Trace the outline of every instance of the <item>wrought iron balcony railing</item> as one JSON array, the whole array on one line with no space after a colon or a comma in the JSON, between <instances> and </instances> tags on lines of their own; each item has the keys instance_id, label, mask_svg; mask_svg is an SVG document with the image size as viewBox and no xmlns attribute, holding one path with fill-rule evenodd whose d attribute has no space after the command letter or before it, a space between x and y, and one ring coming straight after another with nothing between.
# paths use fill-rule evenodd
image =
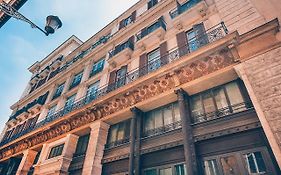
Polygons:
<instances>
[{"instance_id":1,"label":"wrought iron balcony railing","mask_svg":"<svg viewBox=\"0 0 281 175\"><path fill-rule=\"evenodd\" d=\"M216 111L214 111L202 114L196 115L192 115L192 119L194 124L202 123L208 121L217 119L225 117L236 113L245 111L249 110L254 109L254 108L251 102L244 102L242 103L241 103L226 107L219 109Z\"/></svg>"},{"instance_id":2,"label":"wrought iron balcony railing","mask_svg":"<svg viewBox=\"0 0 281 175\"><path fill-rule=\"evenodd\" d=\"M121 52L127 48L131 49L133 52L134 48L134 43L130 41L128 41L116 47L115 48L115 49L110 52L109 53L109 57L111 58Z\"/></svg>"},{"instance_id":3,"label":"wrought iron balcony railing","mask_svg":"<svg viewBox=\"0 0 281 175\"><path fill-rule=\"evenodd\" d=\"M77 109L79 109L97 99L119 88L136 80L140 77L144 76L166 65L187 55L192 51L189 46L184 46L184 47L172 49L166 53L169 53L163 56L153 62L151 62L146 65L142 67L138 68L126 73L127 74L123 77L119 79L123 81L118 81L98 88L93 94L90 99L88 94L78 100L73 104L64 108L62 108L49 117L42 120L37 123L34 128L27 131L22 131L25 133L19 133L17 137L13 137L11 141L25 134L43 126L53 121L58 119L71 112ZM203 46L218 40L224 37L228 32L223 22L206 31L206 33L200 36L196 36L196 40L198 44L197 50L198 49ZM154 69L150 69L157 61L158 63L161 59L161 64ZM208 42L204 42L204 45L199 42L202 38L208 38ZM0 146L4 144L1 141Z\"/></svg>"},{"instance_id":4,"label":"wrought iron balcony railing","mask_svg":"<svg viewBox=\"0 0 281 175\"><path fill-rule=\"evenodd\" d=\"M148 27L147 27L143 29L139 32L136 35L137 41L141 40L143 38L159 28L163 27L162 28L166 31L166 23L163 18L162 16L161 18L160 18L154 23Z\"/></svg>"},{"instance_id":5,"label":"wrought iron balcony railing","mask_svg":"<svg viewBox=\"0 0 281 175\"><path fill-rule=\"evenodd\" d=\"M191 8L203 0L188 0L188 1L181 5L179 4L178 3L176 8L169 12L172 19L176 18L178 16Z\"/></svg>"},{"instance_id":6,"label":"wrought iron balcony railing","mask_svg":"<svg viewBox=\"0 0 281 175\"><path fill-rule=\"evenodd\" d=\"M117 140L117 141L106 144L105 147L106 149L110 149L116 147L126 144L130 142L130 137L126 137L126 138L119 140Z\"/></svg>"},{"instance_id":7,"label":"wrought iron balcony railing","mask_svg":"<svg viewBox=\"0 0 281 175\"><path fill-rule=\"evenodd\" d=\"M143 138L159 135L172 131L178 129L182 127L182 123L181 121L177 121L177 122L172 123L164 126L162 127L157 128L145 131L144 133L143 131L142 138Z\"/></svg>"}]
</instances>

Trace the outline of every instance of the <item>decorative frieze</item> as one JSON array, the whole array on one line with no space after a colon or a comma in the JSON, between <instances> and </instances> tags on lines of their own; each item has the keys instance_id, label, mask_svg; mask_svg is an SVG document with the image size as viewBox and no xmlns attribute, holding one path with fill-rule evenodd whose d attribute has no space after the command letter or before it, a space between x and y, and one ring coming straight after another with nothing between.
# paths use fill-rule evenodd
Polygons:
<instances>
[{"instance_id":1,"label":"decorative frieze","mask_svg":"<svg viewBox=\"0 0 281 175\"><path fill-rule=\"evenodd\" d=\"M69 132L75 129L93 122L127 108L131 108L138 103L174 89L178 86L212 73L234 64L234 60L233 56L228 48L225 48L205 57L189 61L185 66L184 64L175 71L173 70L162 76L157 78L153 77L153 80L146 81L137 87L133 87L126 92L118 94L100 103L85 110L74 116L68 117L64 120L57 123L47 129L39 131L31 136L19 141L0 150L0 159L6 158L30 148L36 145L41 144L49 140Z\"/></svg>"}]
</instances>

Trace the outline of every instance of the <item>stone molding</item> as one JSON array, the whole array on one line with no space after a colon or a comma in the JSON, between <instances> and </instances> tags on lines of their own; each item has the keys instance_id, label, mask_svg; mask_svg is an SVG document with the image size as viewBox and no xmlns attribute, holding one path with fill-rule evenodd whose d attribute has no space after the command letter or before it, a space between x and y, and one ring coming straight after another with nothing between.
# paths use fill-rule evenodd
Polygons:
<instances>
[{"instance_id":1,"label":"stone molding","mask_svg":"<svg viewBox=\"0 0 281 175\"><path fill-rule=\"evenodd\" d=\"M43 130L37 132L30 136L1 149L0 152L0 160L5 159L37 145L42 144L61 135L68 133L75 129L106 117L124 109L133 107L138 103L159 95L163 93L174 89L179 86L207 75L235 64L234 58L230 50L226 47L215 52L207 56L193 60L188 61L187 64L180 67L152 80L145 81L143 84L137 87L133 87L126 92L118 94L109 99L100 102L100 104L97 104L73 116L67 118Z\"/></svg>"}]
</instances>

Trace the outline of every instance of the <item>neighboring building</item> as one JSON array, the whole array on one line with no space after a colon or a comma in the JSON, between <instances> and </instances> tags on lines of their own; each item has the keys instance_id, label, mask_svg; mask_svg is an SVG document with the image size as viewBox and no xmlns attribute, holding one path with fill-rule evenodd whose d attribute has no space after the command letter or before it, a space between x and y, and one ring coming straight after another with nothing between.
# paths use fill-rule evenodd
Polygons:
<instances>
[{"instance_id":1,"label":"neighboring building","mask_svg":"<svg viewBox=\"0 0 281 175\"><path fill-rule=\"evenodd\" d=\"M58 174L109 175L188 175L204 174L209 175L280 174L281 160L281 42L280 26L281 8L279 0L191 0L187 1L163 0L141 0L87 41L83 43L74 35L44 59L28 68L33 75L20 100L11 107L13 112L3 132L0 150L1 174L36 175Z\"/></svg>"},{"instance_id":2,"label":"neighboring building","mask_svg":"<svg viewBox=\"0 0 281 175\"><path fill-rule=\"evenodd\" d=\"M28 1L26 0L0 0L0 3L4 2L3 1L7 3L15 9L18 10ZM11 17L7 15L0 9L0 29Z\"/></svg>"}]
</instances>

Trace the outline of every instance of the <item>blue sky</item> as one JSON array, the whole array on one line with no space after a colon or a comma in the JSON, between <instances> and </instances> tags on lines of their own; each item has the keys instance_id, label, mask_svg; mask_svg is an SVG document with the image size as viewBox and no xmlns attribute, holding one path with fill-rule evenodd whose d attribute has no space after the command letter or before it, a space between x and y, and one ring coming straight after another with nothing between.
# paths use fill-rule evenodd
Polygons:
<instances>
[{"instance_id":1,"label":"blue sky","mask_svg":"<svg viewBox=\"0 0 281 175\"><path fill-rule=\"evenodd\" d=\"M0 133L11 113L10 106L18 100L27 84L31 76L27 68L37 60L41 60L72 35L74 34L83 41L85 41L126 10L139 0L50 0L46 1L38 0L28 0L25 4L19 11L34 22L36 24L41 27L45 27L45 17L51 14L59 16L63 23L63 26L54 34L47 37L38 30L32 29L29 24L23 22L12 18L0 29L0 112Z\"/></svg>"}]
</instances>

